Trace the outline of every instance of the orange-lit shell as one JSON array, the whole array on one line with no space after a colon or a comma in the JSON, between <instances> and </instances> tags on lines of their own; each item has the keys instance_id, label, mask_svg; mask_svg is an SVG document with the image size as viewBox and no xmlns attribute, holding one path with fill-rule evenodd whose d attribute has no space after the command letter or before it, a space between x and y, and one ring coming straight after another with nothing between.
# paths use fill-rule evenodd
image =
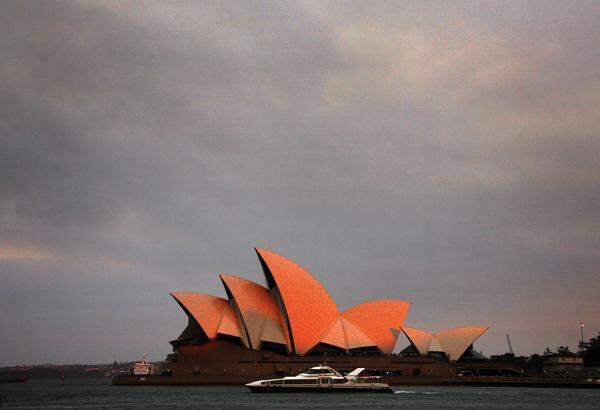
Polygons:
<instances>
[{"instance_id":1,"label":"orange-lit shell","mask_svg":"<svg viewBox=\"0 0 600 410\"><path fill-rule=\"evenodd\" d=\"M243 323L248 333L252 349L259 349L262 341L277 343L289 346L282 324L283 319L268 289L256 283L236 276L221 274L220 277L230 297L237 306L242 317Z\"/></svg>"},{"instance_id":2,"label":"orange-lit shell","mask_svg":"<svg viewBox=\"0 0 600 410\"><path fill-rule=\"evenodd\" d=\"M177 301L187 314L195 320L209 339L214 340L218 333L227 335L240 337L241 331L232 307L226 299L210 295L190 292L172 292L171 296Z\"/></svg>"},{"instance_id":3,"label":"orange-lit shell","mask_svg":"<svg viewBox=\"0 0 600 410\"><path fill-rule=\"evenodd\" d=\"M402 326L402 331L419 352L421 355L425 355L428 353L430 344L432 340L433 335L431 333L418 329L405 326Z\"/></svg>"},{"instance_id":4,"label":"orange-lit shell","mask_svg":"<svg viewBox=\"0 0 600 410\"><path fill-rule=\"evenodd\" d=\"M342 316L357 326L385 353L392 353L395 344L396 338L390 329L394 328L399 329L403 324L410 307L410 303L398 300L378 300L362 303L350 308L341 314Z\"/></svg>"},{"instance_id":5,"label":"orange-lit shell","mask_svg":"<svg viewBox=\"0 0 600 410\"><path fill-rule=\"evenodd\" d=\"M488 327L478 326L469 326L465 327L458 327L435 333L434 337L443 348L449 359L450 360L454 361L458 360L470 345L478 338L489 329Z\"/></svg>"},{"instance_id":6,"label":"orange-lit shell","mask_svg":"<svg viewBox=\"0 0 600 410\"><path fill-rule=\"evenodd\" d=\"M258 248L256 250L270 288L276 287L281 297L289 323L292 343L297 354L304 354L317 344L338 318L339 312L333 301L323 286L307 271L292 261L266 249Z\"/></svg>"}]
</instances>

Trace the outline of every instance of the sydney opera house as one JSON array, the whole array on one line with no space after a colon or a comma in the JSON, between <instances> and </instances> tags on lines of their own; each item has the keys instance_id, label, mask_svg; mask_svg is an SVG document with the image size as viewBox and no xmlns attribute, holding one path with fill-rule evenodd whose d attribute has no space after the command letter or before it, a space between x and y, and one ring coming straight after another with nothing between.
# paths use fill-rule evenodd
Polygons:
<instances>
[{"instance_id":1,"label":"sydney opera house","mask_svg":"<svg viewBox=\"0 0 600 410\"><path fill-rule=\"evenodd\" d=\"M187 315L188 325L176 339L171 341L173 353L168 355L166 363L169 379L178 384L235 384L266 377L294 374L324 361L341 371L364 367L371 373L402 382L452 377L461 369L481 363L484 357L473 349L473 342L489 328L480 326L461 327L431 333L404 325L411 305L403 300L376 300L363 302L344 311L340 311L327 291L311 273L292 261L267 249L255 248L264 275L266 286L235 276L221 273L220 278L224 288L224 297L192 292L174 292L170 294ZM409 345L401 351L397 347L399 336Z\"/></svg>"}]
</instances>

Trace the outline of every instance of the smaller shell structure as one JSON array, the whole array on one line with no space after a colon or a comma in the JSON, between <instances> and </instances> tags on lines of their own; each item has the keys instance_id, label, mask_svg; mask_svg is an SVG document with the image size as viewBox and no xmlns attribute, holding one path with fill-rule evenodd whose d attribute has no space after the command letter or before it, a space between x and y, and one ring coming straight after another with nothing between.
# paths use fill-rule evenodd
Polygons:
<instances>
[{"instance_id":1,"label":"smaller shell structure","mask_svg":"<svg viewBox=\"0 0 600 410\"><path fill-rule=\"evenodd\" d=\"M342 316L357 326L385 353L392 353L396 340L396 338L391 329L399 329L403 324L410 307L410 303L398 300L377 300L375 301L365 302L350 308L343 313Z\"/></svg>"},{"instance_id":2,"label":"smaller shell structure","mask_svg":"<svg viewBox=\"0 0 600 410\"><path fill-rule=\"evenodd\" d=\"M206 294L186 292L174 292L170 294L180 305L188 315L195 320L209 339L213 340L220 334L237 337L241 337L241 332L234 310L227 300L222 298Z\"/></svg>"},{"instance_id":3,"label":"smaller shell structure","mask_svg":"<svg viewBox=\"0 0 600 410\"><path fill-rule=\"evenodd\" d=\"M421 355L425 355L430 352L440 352L445 353L449 360L454 361L458 360L473 343L478 338L490 328L479 326L471 326L454 328L434 333L430 333L419 329L403 326L402 330L413 346L418 350Z\"/></svg>"},{"instance_id":4,"label":"smaller shell structure","mask_svg":"<svg viewBox=\"0 0 600 410\"><path fill-rule=\"evenodd\" d=\"M284 345L289 349L289 344L285 335L283 325L283 319L272 297L266 288L256 283L236 276L221 274L220 276L228 294L230 299L239 310L244 327L248 335L252 349L259 349L262 341L277 343Z\"/></svg>"}]
</instances>

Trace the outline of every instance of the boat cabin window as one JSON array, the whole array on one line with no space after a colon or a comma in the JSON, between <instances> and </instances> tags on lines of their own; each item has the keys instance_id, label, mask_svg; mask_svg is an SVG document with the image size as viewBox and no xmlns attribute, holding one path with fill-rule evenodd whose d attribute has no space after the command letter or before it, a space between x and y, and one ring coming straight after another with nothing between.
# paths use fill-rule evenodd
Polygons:
<instances>
[{"instance_id":1,"label":"boat cabin window","mask_svg":"<svg viewBox=\"0 0 600 410\"><path fill-rule=\"evenodd\" d=\"M333 374L333 372L329 369L310 369L303 373L308 374L314 375L323 374Z\"/></svg>"}]
</instances>

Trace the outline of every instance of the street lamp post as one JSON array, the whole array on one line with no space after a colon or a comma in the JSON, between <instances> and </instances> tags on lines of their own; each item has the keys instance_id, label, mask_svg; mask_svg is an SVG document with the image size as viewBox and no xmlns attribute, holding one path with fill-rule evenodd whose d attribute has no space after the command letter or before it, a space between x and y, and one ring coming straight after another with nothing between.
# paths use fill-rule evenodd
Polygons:
<instances>
[{"instance_id":1,"label":"street lamp post","mask_svg":"<svg viewBox=\"0 0 600 410\"><path fill-rule=\"evenodd\" d=\"M581 333L581 339L580 348L580 352L583 353L584 347L584 322L582 322L580 323Z\"/></svg>"}]
</instances>

